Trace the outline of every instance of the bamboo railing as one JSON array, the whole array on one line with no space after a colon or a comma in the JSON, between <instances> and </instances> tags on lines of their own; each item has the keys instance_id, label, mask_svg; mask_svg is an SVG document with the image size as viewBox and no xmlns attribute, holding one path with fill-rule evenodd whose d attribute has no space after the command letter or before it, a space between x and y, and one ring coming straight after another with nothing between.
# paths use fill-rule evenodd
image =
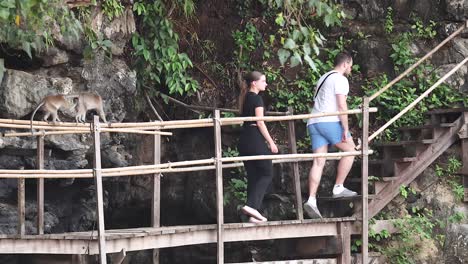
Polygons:
<instances>
[{"instance_id":1,"label":"bamboo railing","mask_svg":"<svg viewBox=\"0 0 468 264\"><path fill-rule=\"evenodd\" d=\"M176 121L163 121L140 123L117 123L109 124L99 123L99 119L96 115L92 124L61 123L56 124L34 121L33 128L41 130L38 132L8 133L4 136L36 136L42 143L38 141L38 170L0 170L0 178L18 178L20 185L18 191L20 216L19 235L25 234L24 225L24 179L38 179L38 230L43 230L43 209L43 201L44 189L43 182L45 178L94 178L96 186L98 226L98 239L100 254L100 263L106 263L105 235L102 193L102 177L132 176L153 174L154 184L153 189L152 226L159 226L160 212L159 182L161 173L185 172L207 170L215 170L216 174L218 222L217 234L218 240L218 263L224 263L223 225L224 221L223 210L222 169L244 166L240 161L269 159L276 163L291 162L295 163L320 157L324 157L328 159L338 159L342 157L362 155L363 151L356 151L336 153L312 154L300 154L294 153L290 154L235 157L221 157L221 126L241 124L245 121L256 121L261 120L269 122L287 121L292 122L296 120L314 117L365 113L376 112L377 108L373 107L365 110L361 109L351 110L344 112L308 114L298 115L232 118L219 118L219 111L215 111L213 119L188 120ZM155 138L155 165L132 166L121 168L101 168L100 161L100 135L103 132L153 134ZM95 160L93 169L55 170L44 170L43 140L46 135L92 133L94 140ZM160 163L160 140L156 140L165 135L172 135L172 133L159 131L163 129L190 128L196 127L211 127L215 128L215 158L196 160ZM23 120L0 119L0 127L15 129L30 129L30 122ZM295 188L296 198L300 197L300 183L295 181ZM302 203L299 199L295 205L302 208ZM342 230L343 234L348 234L349 230ZM294 180L298 182L299 176L295 175ZM302 220L302 215L297 217ZM367 151L367 155L373 151ZM299 172L295 170L295 174Z\"/></svg>"},{"instance_id":2,"label":"bamboo railing","mask_svg":"<svg viewBox=\"0 0 468 264\"><path fill-rule=\"evenodd\" d=\"M376 98L390 88L396 83L406 76L415 69L419 65L430 57L437 51L447 43L454 38L459 35L462 31L468 27L468 19L465 23L424 56L412 65L406 70L378 91L369 97L369 102ZM369 141L371 141L402 116L410 110L416 105L443 82L452 75L458 70L466 63L468 58L466 58L461 62L459 63L441 78L433 85L426 91L414 101L397 114L397 115L387 122L369 137ZM357 147L360 148L360 146Z\"/></svg>"},{"instance_id":3,"label":"bamboo railing","mask_svg":"<svg viewBox=\"0 0 468 264\"><path fill-rule=\"evenodd\" d=\"M373 139L402 116L410 110L428 95L436 88L448 78L452 75L463 66L467 61L468 63L468 57L463 60L463 61L459 63L441 78L420 96L407 106L395 116L387 122L370 136L369 137L369 141L373 140Z\"/></svg>"}]
</instances>

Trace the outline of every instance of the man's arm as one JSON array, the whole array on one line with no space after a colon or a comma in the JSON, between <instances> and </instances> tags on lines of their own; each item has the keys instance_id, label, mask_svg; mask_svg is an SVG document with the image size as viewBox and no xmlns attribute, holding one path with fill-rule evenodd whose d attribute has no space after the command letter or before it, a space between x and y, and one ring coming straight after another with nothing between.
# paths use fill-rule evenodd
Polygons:
<instances>
[{"instance_id":1,"label":"man's arm","mask_svg":"<svg viewBox=\"0 0 468 264\"><path fill-rule=\"evenodd\" d=\"M348 136L349 129L348 122L348 116L347 114L345 115L339 115L338 117L341 122L343 129L342 141L346 141L346 140ZM346 100L347 96L342 94L336 94L336 97L338 109L339 112L347 111L348 109Z\"/></svg>"}]
</instances>

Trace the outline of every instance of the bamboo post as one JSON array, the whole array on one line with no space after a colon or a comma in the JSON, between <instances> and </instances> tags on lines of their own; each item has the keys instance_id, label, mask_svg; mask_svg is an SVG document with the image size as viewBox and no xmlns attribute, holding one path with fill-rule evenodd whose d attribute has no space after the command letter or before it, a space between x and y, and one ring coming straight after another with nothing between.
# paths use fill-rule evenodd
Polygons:
<instances>
[{"instance_id":1,"label":"bamboo post","mask_svg":"<svg viewBox=\"0 0 468 264\"><path fill-rule=\"evenodd\" d=\"M152 227L160 227L160 204L161 200L160 193L160 185L161 173L155 173L153 176L153 186L152 209ZM161 160L161 135L155 134L153 137L153 156L154 164L160 164ZM153 249L153 264L159 264L159 249Z\"/></svg>"},{"instance_id":2,"label":"bamboo post","mask_svg":"<svg viewBox=\"0 0 468 264\"><path fill-rule=\"evenodd\" d=\"M292 163L293 169L293 180L296 198L296 211L297 219L302 220L304 219L303 213L302 202L302 197L301 193L300 180L299 167L298 162L294 162ZM297 148L295 132L295 125L293 120L289 120L288 123L289 145L291 154L297 154ZM288 107L288 115L293 115L294 111L292 107Z\"/></svg>"},{"instance_id":3,"label":"bamboo post","mask_svg":"<svg viewBox=\"0 0 468 264\"><path fill-rule=\"evenodd\" d=\"M94 156L94 168L93 172L95 181L96 191L97 220L98 224L98 233L99 255L99 264L107 264L106 255L106 247L105 234L104 217L103 194L101 163L100 133L100 129L99 116L95 115L93 124L94 146L95 155Z\"/></svg>"},{"instance_id":4,"label":"bamboo post","mask_svg":"<svg viewBox=\"0 0 468 264\"><path fill-rule=\"evenodd\" d=\"M216 180L216 192L217 214L217 264L224 264L224 250L223 227L224 220L223 211L223 183L222 164L221 157L222 159L221 138L220 110L215 110L214 113L213 125L214 125L215 154Z\"/></svg>"},{"instance_id":5,"label":"bamboo post","mask_svg":"<svg viewBox=\"0 0 468 264\"><path fill-rule=\"evenodd\" d=\"M464 124L464 128L458 133L461 141L462 158L462 162L463 166L461 172L462 172L464 191L464 202L468 202L468 111L463 113L462 113ZM468 24L468 19L467 21L467 26Z\"/></svg>"},{"instance_id":6,"label":"bamboo post","mask_svg":"<svg viewBox=\"0 0 468 264\"><path fill-rule=\"evenodd\" d=\"M39 178L37 181L37 230L38 234L44 234L44 178ZM37 154L36 165L40 171L44 169L44 136L40 135L38 136L37 137Z\"/></svg>"},{"instance_id":7,"label":"bamboo post","mask_svg":"<svg viewBox=\"0 0 468 264\"><path fill-rule=\"evenodd\" d=\"M342 253L338 256L337 260L337 264L350 264L351 262L351 232L349 222L340 222L336 224L338 225L338 231L340 242L341 240L342 248ZM367 264L367 262L364 263Z\"/></svg>"},{"instance_id":8,"label":"bamboo post","mask_svg":"<svg viewBox=\"0 0 468 264\"><path fill-rule=\"evenodd\" d=\"M23 178L18 178L18 189L17 193L18 203L18 224L17 231L20 236L26 235L25 234L25 179Z\"/></svg>"},{"instance_id":9,"label":"bamboo post","mask_svg":"<svg viewBox=\"0 0 468 264\"><path fill-rule=\"evenodd\" d=\"M362 254L362 263L367 264L368 262L368 205L368 160L369 150L368 146L369 140L369 100L368 96L363 98L362 115L363 120L362 145L362 202L362 244L361 248Z\"/></svg>"}]
</instances>

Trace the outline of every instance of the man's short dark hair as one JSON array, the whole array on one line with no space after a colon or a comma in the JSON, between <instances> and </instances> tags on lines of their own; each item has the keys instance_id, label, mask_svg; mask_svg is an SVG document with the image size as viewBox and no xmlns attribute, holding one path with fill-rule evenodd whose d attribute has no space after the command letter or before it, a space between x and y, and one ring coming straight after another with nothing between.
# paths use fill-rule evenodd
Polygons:
<instances>
[{"instance_id":1,"label":"man's short dark hair","mask_svg":"<svg viewBox=\"0 0 468 264\"><path fill-rule=\"evenodd\" d=\"M344 52L340 52L335 58L334 65L335 67L342 64L343 63L352 61L352 59L351 55L347 52L343 51Z\"/></svg>"}]
</instances>

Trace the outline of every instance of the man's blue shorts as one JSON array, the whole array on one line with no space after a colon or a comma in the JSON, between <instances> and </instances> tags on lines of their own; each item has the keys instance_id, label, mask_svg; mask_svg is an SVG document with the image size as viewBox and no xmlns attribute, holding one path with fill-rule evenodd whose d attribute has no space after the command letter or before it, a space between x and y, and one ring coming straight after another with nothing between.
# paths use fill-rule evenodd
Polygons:
<instances>
[{"instance_id":1,"label":"man's blue shorts","mask_svg":"<svg viewBox=\"0 0 468 264\"><path fill-rule=\"evenodd\" d=\"M342 140L343 129L340 122L321 122L319 123L314 123L307 126L309 134L311 140L311 144L312 150L316 150L316 149L325 145L334 145L341 142ZM351 136L350 132L347 136Z\"/></svg>"}]
</instances>

